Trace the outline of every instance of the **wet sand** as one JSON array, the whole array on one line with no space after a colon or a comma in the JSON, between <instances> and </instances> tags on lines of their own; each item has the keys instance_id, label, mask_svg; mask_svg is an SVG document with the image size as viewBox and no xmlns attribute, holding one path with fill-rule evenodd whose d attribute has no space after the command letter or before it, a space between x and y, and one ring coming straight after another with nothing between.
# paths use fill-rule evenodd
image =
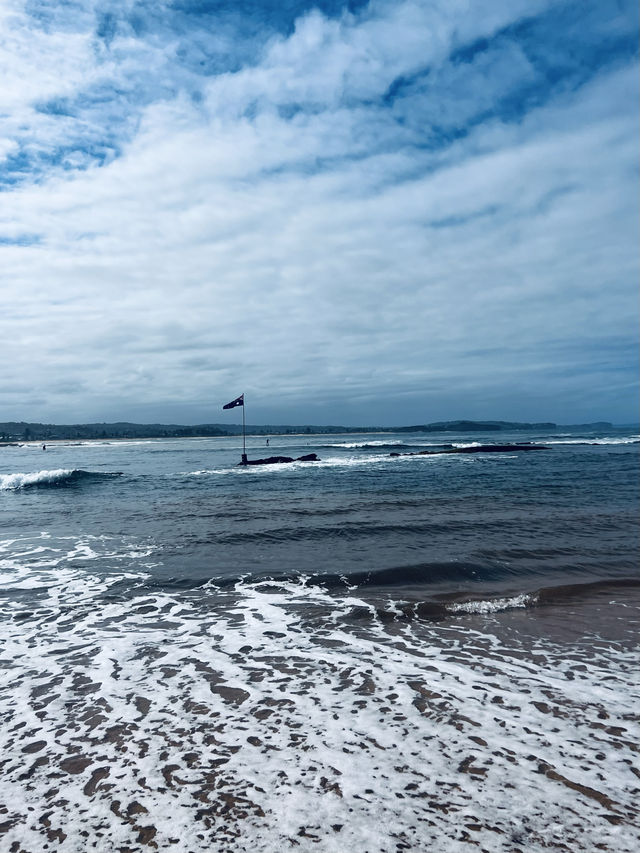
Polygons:
<instances>
[{"instance_id":1,"label":"wet sand","mask_svg":"<svg viewBox=\"0 0 640 853\"><path fill-rule=\"evenodd\" d=\"M63 600L50 593L34 611L15 603L3 630L3 686L0 695L2 762L0 830L3 848L11 853L172 850L188 853L293 850L332 853L414 850L558 851L638 849L640 775L638 764L640 688L637 677L637 633L640 602L633 590L565 605L458 616L435 624L421 619L382 624L368 602L353 595L340 598L301 584L253 585L192 600L161 594L108 603L97 611L85 579L68 577ZM351 619L354 606L371 610L371 620Z\"/></svg>"}]
</instances>

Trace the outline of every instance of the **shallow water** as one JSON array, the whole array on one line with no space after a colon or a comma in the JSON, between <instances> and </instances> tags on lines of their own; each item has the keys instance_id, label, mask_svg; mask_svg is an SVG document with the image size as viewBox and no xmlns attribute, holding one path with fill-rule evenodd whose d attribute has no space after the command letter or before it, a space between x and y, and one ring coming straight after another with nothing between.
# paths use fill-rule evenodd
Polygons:
<instances>
[{"instance_id":1,"label":"shallow water","mask_svg":"<svg viewBox=\"0 0 640 853\"><path fill-rule=\"evenodd\" d=\"M268 453L319 453L322 463L239 470L237 441L229 439L69 444L0 449L3 532L0 538L2 773L0 787L2 850L54 850L304 851L489 850L637 850L640 789L638 643L640 588L637 568L638 450L634 433L613 431L605 435L510 435L552 445L545 453L390 458L390 450L475 441L476 436L273 437ZM257 440L250 456L265 453Z\"/></svg>"}]
</instances>

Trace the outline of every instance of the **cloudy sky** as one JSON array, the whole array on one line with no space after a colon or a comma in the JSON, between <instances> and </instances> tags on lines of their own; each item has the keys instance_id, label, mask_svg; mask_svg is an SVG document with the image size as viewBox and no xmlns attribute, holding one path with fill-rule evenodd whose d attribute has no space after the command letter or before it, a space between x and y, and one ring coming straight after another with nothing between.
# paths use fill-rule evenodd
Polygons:
<instances>
[{"instance_id":1,"label":"cloudy sky","mask_svg":"<svg viewBox=\"0 0 640 853\"><path fill-rule=\"evenodd\" d=\"M638 254L638 21L636 0L370 0L0 0L0 420L224 422L221 405L244 391L250 423L403 424L455 418L637 422Z\"/></svg>"}]
</instances>

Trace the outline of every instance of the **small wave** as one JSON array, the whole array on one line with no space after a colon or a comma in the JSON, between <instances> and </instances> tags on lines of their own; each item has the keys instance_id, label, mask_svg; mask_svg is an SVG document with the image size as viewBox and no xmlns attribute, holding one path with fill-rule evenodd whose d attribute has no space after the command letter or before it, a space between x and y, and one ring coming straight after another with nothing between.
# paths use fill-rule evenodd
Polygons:
<instances>
[{"instance_id":1,"label":"small wave","mask_svg":"<svg viewBox=\"0 0 640 853\"><path fill-rule=\"evenodd\" d=\"M480 600L472 600L446 605L446 609L451 613L482 614L490 614L512 609L523 608L529 607L537 604L539 599L538 595L534 594L523 593L515 596Z\"/></svg>"},{"instance_id":2,"label":"small wave","mask_svg":"<svg viewBox=\"0 0 640 853\"><path fill-rule=\"evenodd\" d=\"M369 620L374 618L382 622L423 620L438 621L462 614L475 615L488 615L514 609L536 606L538 602L538 594L524 593L508 597L469 600L452 603L446 603L436 600L426 600L410 602L390 602L386 607L355 605L343 618L350 620Z\"/></svg>"},{"instance_id":3,"label":"small wave","mask_svg":"<svg viewBox=\"0 0 640 853\"><path fill-rule=\"evenodd\" d=\"M495 580L506 574L512 574L506 569L501 573L497 567L489 568L480 564L448 562L435 562L377 570L369 570L345 573L341 572L319 572L311 574L306 572L258 573L248 576L244 573L221 576L201 575L183 576L149 580L149 587L172 588L200 588L210 584L220 588L234 587L241 580L249 587L267 583L277 585L293 583L308 587L321 588L330 592L370 588L374 590L395 589L402 587L423 587L434 583Z\"/></svg>"},{"instance_id":4,"label":"small wave","mask_svg":"<svg viewBox=\"0 0 640 853\"><path fill-rule=\"evenodd\" d=\"M401 440L386 440L382 441L374 441L362 443L342 443L319 445L320 449L339 450L363 450L378 451L387 449L400 450L408 450L425 447L432 448L452 448L455 446L450 443L417 441L409 443Z\"/></svg>"},{"instance_id":5,"label":"small wave","mask_svg":"<svg viewBox=\"0 0 640 853\"><path fill-rule=\"evenodd\" d=\"M87 439L70 441L68 440L57 440L50 444L51 447L83 447L92 448L115 447L123 447L136 446L157 443L158 439L115 439ZM35 444L39 448L40 444L39 442Z\"/></svg>"},{"instance_id":6,"label":"small wave","mask_svg":"<svg viewBox=\"0 0 640 853\"><path fill-rule=\"evenodd\" d=\"M640 586L640 580L632 578L613 578L592 582L580 582L572 584L543 587L534 592L525 592L511 596L481 599L471 599L464 601L448 602L444 605L448 613L455 614L492 614L514 609L526 608L557 604L565 604L568 600L583 599L599 595L607 598L617 590L629 587L636 588Z\"/></svg>"},{"instance_id":7,"label":"small wave","mask_svg":"<svg viewBox=\"0 0 640 853\"><path fill-rule=\"evenodd\" d=\"M569 445L589 446L610 445L632 445L640 443L640 436L629 436L625 437L595 437L591 438L583 437L561 438L551 438L544 442L548 444Z\"/></svg>"},{"instance_id":8,"label":"small wave","mask_svg":"<svg viewBox=\"0 0 640 853\"><path fill-rule=\"evenodd\" d=\"M640 588L640 579L633 577L623 577L621 578L610 578L589 582L582 582L544 587L539 590L539 602L546 605L563 604L570 600L581 599L602 595L607 596L625 588Z\"/></svg>"},{"instance_id":9,"label":"small wave","mask_svg":"<svg viewBox=\"0 0 640 853\"><path fill-rule=\"evenodd\" d=\"M382 449L390 447L408 447L413 446L407 444L401 440L390 440L385 440L364 442L347 442L322 445L320 446L329 449Z\"/></svg>"},{"instance_id":10,"label":"small wave","mask_svg":"<svg viewBox=\"0 0 640 853\"><path fill-rule=\"evenodd\" d=\"M0 475L0 490L17 490L30 487L56 487L69 485L83 480L108 478L120 476L122 472L93 472L80 469L54 469L28 473L19 472Z\"/></svg>"}]
</instances>

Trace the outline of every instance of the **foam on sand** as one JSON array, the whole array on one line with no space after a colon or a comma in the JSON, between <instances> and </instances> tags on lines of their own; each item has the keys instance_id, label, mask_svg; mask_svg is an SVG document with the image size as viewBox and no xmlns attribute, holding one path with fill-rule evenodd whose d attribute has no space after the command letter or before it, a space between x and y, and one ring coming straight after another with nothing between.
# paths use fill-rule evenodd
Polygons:
<instances>
[{"instance_id":1,"label":"foam on sand","mask_svg":"<svg viewBox=\"0 0 640 853\"><path fill-rule=\"evenodd\" d=\"M469 844L492 851L611 850L636 853L638 837L636 756L640 694L636 651L606 643L564 646L545 641L532 649L505 641L491 628L495 617L458 613L456 624L439 625L418 621L381 624L370 604L354 592L338 597L304 582L239 583L227 592L211 587L196 594L141 593L126 600L108 594L119 575L101 579L69 566L56 570L51 589L43 589L36 614L16 597L2 600L1 801L7 804L1 820L5 849L42 850L47 843L62 851L172 849L204 853L259 851L469 850ZM372 620L349 621L353 606L371 609Z\"/></svg>"}]
</instances>

